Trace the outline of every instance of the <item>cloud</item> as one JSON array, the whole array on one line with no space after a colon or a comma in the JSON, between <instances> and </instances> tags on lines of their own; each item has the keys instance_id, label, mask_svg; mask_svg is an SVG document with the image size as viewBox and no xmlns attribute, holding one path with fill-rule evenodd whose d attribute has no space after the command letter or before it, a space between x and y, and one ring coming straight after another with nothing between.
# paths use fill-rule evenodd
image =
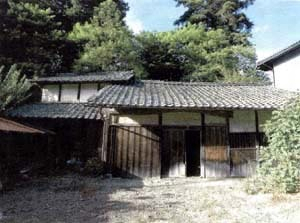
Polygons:
<instances>
[{"instance_id":1,"label":"cloud","mask_svg":"<svg viewBox=\"0 0 300 223\"><path fill-rule=\"evenodd\" d=\"M128 14L125 19L126 23L132 31L136 34L137 34L143 31L144 27L143 22L135 17L134 15L130 14Z\"/></svg>"}]
</instances>

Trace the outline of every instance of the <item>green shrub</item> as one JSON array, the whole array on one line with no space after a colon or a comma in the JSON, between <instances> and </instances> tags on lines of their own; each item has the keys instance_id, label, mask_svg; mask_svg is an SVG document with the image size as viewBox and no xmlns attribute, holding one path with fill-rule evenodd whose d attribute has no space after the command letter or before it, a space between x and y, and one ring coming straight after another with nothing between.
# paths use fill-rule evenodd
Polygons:
<instances>
[{"instance_id":1,"label":"green shrub","mask_svg":"<svg viewBox=\"0 0 300 223\"><path fill-rule=\"evenodd\" d=\"M281 193L294 193L300 191L300 98L299 98L288 104L283 110L273 112L272 119L265 125L265 129L269 144L266 148L262 148L260 152L260 165L257 171L256 188L264 192Z\"/></svg>"}]
</instances>

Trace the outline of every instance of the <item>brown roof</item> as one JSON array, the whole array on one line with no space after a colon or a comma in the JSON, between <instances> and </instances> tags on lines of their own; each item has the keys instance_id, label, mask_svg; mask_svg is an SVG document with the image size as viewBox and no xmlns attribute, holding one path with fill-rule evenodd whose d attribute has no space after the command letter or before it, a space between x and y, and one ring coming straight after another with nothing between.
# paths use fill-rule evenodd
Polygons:
<instances>
[{"instance_id":1,"label":"brown roof","mask_svg":"<svg viewBox=\"0 0 300 223\"><path fill-rule=\"evenodd\" d=\"M89 103L95 106L117 108L146 108L169 109L228 109L276 109L281 107L290 99L296 95L284 90L277 89L268 85L242 84L203 83L174 82L152 81L143 81L130 85L116 85L108 86L102 89L94 96L90 98Z\"/></svg>"},{"instance_id":2,"label":"brown roof","mask_svg":"<svg viewBox=\"0 0 300 223\"><path fill-rule=\"evenodd\" d=\"M9 120L2 118L0 118L0 131L9 132L18 132L23 133L40 134L45 134L45 132L28 126L22 124Z\"/></svg>"}]
</instances>

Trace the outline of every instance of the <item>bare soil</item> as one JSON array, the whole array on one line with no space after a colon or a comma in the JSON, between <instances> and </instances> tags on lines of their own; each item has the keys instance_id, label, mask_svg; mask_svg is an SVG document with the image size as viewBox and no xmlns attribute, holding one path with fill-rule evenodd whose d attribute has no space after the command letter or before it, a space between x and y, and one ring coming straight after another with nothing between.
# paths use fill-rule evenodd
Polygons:
<instances>
[{"instance_id":1,"label":"bare soil","mask_svg":"<svg viewBox=\"0 0 300 223\"><path fill-rule=\"evenodd\" d=\"M215 180L207 180L196 178L164 179L133 180L127 179L105 179L68 175L68 176L39 179L25 184L12 191L0 195L0 222L9 223L20 222L25 223L38 222L73 223L82 222L86 223L107 222L181 222L214 222L235 223L242 222L249 223L260 222L300 223L300 194L275 196L269 194L249 195L244 192L242 188L244 180L237 179Z\"/></svg>"}]
</instances>

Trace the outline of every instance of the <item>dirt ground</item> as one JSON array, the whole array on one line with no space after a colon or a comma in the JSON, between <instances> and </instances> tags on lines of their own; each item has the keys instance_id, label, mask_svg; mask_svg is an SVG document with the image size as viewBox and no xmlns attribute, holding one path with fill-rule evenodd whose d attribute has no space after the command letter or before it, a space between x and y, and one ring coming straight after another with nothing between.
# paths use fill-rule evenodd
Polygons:
<instances>
[{"instance_id":1,"label":"dirt ground","mask_svg":"<svg viewBox=\"0 0 300 223\"><path fill-rule=\"evenodd\" d=\"M86 223L111 222L181 222L214 222L234 223L243 222L247 223L258 222L262 223L273 222L279 222L300 223L300 194L277 197L270 195L248 195L242 191L243 180L238 179L216 180L206 180L197 178L137 180L121 179L109 179L91 178L71 175L67 176L39 179L19 187L14 191L8 192L0 195L0 222L20 222L25 223L38 222L73 223L82 222Z\"/></svg>"}]
</instances>

